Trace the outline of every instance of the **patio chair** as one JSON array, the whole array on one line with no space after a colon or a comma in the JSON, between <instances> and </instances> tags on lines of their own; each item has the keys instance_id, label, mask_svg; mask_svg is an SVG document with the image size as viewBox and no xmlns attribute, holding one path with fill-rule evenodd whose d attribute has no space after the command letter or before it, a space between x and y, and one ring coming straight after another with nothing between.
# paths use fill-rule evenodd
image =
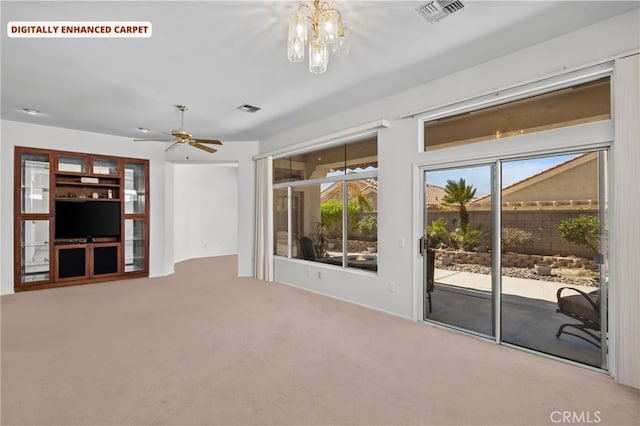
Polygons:
<instances>
[{"instance_id":1,"label":"patio chair","mask_svg":"<svg viewBox=\"0 0 640 426\"><path fill-rule=\"evenodd\" d=\"M601 330L600 299L599 290L587 293L572 287L560 287L557 292L557 308L556 312L561 313L579 321L579 324L567 323L560 326L556 334L556 339L563 333L574 336L590 343L600 348L600 336L597 335ZM578 330L591 338L589 339L582 334L578 334L564 330L567 328L573 328Z\"/></svg>"},{"instance_id":2,"label":"patio chair","mask_svg":"<svg viewBox=\"0 0 640 426\"><path fill-rule=\"evenodd\" d=\"M307 236L302 236L300 239L300 246L303 260L316 260L316 254L314 246L312 239Z\"/></svg>"}]
</instances>

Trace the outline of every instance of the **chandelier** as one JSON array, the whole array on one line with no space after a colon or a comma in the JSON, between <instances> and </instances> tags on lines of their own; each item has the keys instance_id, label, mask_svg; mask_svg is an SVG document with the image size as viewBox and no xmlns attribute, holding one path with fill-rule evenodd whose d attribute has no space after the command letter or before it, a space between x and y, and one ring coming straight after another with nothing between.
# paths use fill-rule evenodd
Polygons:
<instances>
[{"instance_id":1,"label":"chandelier","mask_svg":"<svg viewBox=\"0 0 640 426\"><path fill-rule=\"evenodd\" d=\"M312 37L309 41L309 71L316 74L326 73L329 57L329 48L335 55L342 56L348 54L350 33L348 25L343 22L340 11L331 7L327 1L314 0L313 6L306 4L300 4L295 12L291 15L289 23L288 48L288 58L290 62L303 62L308 35L310 31Z\"/></svg>"}]
</instances>

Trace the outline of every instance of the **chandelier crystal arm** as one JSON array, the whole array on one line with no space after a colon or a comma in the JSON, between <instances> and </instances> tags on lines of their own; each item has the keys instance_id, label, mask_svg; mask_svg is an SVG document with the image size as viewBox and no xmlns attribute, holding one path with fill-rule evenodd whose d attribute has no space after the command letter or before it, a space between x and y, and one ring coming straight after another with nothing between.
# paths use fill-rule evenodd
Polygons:
<instances>
[{"instance_id":1,"label":"chandelier crystal arm","mask_svg":"<svg viewBox=\"0 0 640 426\"><path fill-rule=\"evenodd\" d=\"M310 13L312 12L311 8L308 4L304 3L298 6L298 11L300 12L304 9Z\"/></svg>"}]
</instances>

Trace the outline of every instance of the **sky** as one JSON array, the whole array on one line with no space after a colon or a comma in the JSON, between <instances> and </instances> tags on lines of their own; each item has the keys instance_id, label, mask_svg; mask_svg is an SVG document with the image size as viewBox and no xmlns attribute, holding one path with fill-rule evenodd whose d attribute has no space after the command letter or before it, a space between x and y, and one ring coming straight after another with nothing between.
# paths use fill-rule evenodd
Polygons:
<instances>
[{"instance_id":1,"label":"sky","mask_svg":"<svg viewBox=\"0 0 640 426\"><path fill-rule=\"evenodd\" d=\"M448 169L439 171L427 172L427 183L433 185L445 187L447 180L453 180L457 181L461 178L465 179L467 185L472 185L477 188L476 197L480 197L489 193L491 188L491 170L490 166L476 166L454 169ZM573 154L522 160L503 162L502 169L502 186L503 188L532 175L578 156L580 154Z\"/></svg>"}]
</instances>

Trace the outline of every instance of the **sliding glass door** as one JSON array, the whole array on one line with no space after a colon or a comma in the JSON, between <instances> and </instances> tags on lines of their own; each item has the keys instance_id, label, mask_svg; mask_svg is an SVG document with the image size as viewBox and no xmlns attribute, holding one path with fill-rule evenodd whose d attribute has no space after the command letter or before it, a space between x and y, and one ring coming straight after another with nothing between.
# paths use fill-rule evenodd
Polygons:
<instances>
[{"instance_id":1,"label":"sliding glass door","mask_svg":"<svg viewBox=\"0 0 640 426\"><path fill-rule=\"evenodd\" d=\"M470 205L478 200L491 196L493 165L478 165L480 166L430 171L425 172L424 198L425 202L426 275L425 288L425 319L476 333L485 336L494 336L495 330L493 315L494 298L492 286L492 239L491 204L477 203L478 209L469 212Z\"/></svg>"},{"instance_id":2,"label":"sliding glass door","mask_svg":"<svg viewBox=\"0 0 640 426\"><path fill-rule=\"evenodd\" d=\"M600 368L606 368L606 283L607 241L606 150L502 160L470 167L424 170L424 278L424 319L509 344Z\"/></svg>"}]
</instances>

